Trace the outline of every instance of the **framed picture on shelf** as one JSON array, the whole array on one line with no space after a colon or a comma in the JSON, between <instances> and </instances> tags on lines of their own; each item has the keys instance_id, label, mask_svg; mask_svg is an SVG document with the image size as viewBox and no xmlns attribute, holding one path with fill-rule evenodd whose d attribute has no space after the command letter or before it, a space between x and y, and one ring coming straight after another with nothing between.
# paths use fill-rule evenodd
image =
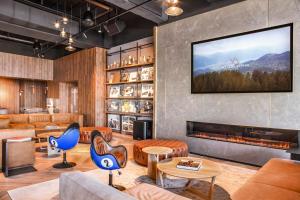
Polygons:
<instances>
[{"instance_id":1,"label":"framed picture on shelf","mask_svg":"<svg viewBox=\"0 0 300 200\"><path fill-rule=\"evenodd\" d=\"M120 72L112 72L108 73L107 79L108 77L108 83L116 83L120 82Z\"/></svg>"},{"instance_id":2,"label":"framed picture on shelf","mask_svg":"<svg viewBox=\"0 0 300 200\"><path fill-rule=\"evenodd\" d=\"M141 81L144 81L153 80L153 67L143 67L140 71L140 77Z\"/></svg>"},{"instance_id":3,"label":"framed picture on shelf","mask_svg":"<svg viewBox=\"0 0 300 200\"><path fill-rule=\"evenodd\" d=\"M107 100L107 111L110 112L119 112L120 110L121 105L121 101L119 100L115 100L116 99L112 100Z\"/></svg>"},{"instance_id":4,"label":"framed picture on shelf","mask_svg":"<svg viewBox=\"0 0 300 200\"><path fill-rule=\"evenodd\" d=\"M115 98L120 97L120 86L119 85L117 86L111 86L109 90L109 97L111 98Z\"/></svg>"},{"instance_id":5,"label":"framed picture on shelf","mask_svg":"<svg viewBox=\"0 0 300 200\"><path fill-rule=\"evenodd\" d=\"M124 85L122 88L122 92L121 92L123 97L136 97L137 95L137 85Z\"/></svg>"},{"instance_id":6,"label":"framed picture on shelf","mask_svg":"<svg viewBox=\"0 0 300 200\"><path fill-rule=\"evenodd\" d=\"M133 124L135 120L136 122L136 117L134 116L122 116L122 132L127 132L132 133L133 131Z\"/></svg>"},{"instance_id":7,"label":"framed picture on shelf","mask_svg":"<svg viewBox=\"0 0 300 200\"><path fill-rule=\"evenodd\" d=\"M139 103L139 111L141 114L152 113L153 113L153 101L151 100L140 100Z\"/></svg>"},{"instance_id":8,"label":"framed picture on shelf","mask_svg":"<svg viewBox=\"0 0 300 200\"><path fill-rule=\"evenodd\" d=\"M133 71L129 72L129 78L128 82L134 82L138 81L138 72L136 71Z\"/></svg>"},{"instance_id":9,"label":"framed picture on shelf","mask_svg":"<svg viewBox=\"0 0 300 200\"><path fill-rule=\"evenodd\" d=\"M134 100L122 100L122 104L121 111L125 113L134 113L138 112L138 102Z\"/></svg>"},{"instance_id":10,"label":"framed picture on shelf","mask_svg":"<svg viewBox=\"0 0 300 200\"><path fill-rule=\"evenodd\" d=\"M120 131L120 115L110 114L108 114L107 120L107 124L109 128L111 128L113 130Z\"/></svg>"},{"instance_id":11,"label":"framed picture on shelf","mask_svg":"<svg viewBox=\"0 0 300 200\"><path fill-rule=\"evenodd\" d=\"M123 82L128 82L129 80L129 74L127 70L122 70L121 72L121 76L120 81Z\"/></svg>"},{"instance_id":12,"label":"framed picture on shelf","mask_svg":"<svg viewBox=\"0 0 300 200\"><path fill-rule=\"evenodd\" d=\"M153 84L141 84L141 92L140 97L142 98L146 98L153 97L154 92L153 91Z\"/></svg>"}]
</instances>

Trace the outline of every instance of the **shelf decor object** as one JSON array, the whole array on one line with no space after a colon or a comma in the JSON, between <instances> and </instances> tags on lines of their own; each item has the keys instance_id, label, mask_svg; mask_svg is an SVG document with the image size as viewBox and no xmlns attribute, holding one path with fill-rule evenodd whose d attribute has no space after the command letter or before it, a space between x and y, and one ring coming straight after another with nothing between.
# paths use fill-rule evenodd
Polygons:
<instances>
[{"instance_id":1,"label":"shelf decor object","mask_svg":"<svg viewBox=\"0 0 300 200\"><path fill-rule=\"evenodd\" d=\"M155 69L154 64L154 51L153 42L140 41L128 48L129 44L121 45L117 51L108 51L107 56L106 81L106 99L105 103L106 107L106 112L107 126L111 128L116 132L132 135L133 129L133 121L142 119L153 120L153 115L154 105L153 101L154 97L154 73Z\"/></svg>"}]
</instances>

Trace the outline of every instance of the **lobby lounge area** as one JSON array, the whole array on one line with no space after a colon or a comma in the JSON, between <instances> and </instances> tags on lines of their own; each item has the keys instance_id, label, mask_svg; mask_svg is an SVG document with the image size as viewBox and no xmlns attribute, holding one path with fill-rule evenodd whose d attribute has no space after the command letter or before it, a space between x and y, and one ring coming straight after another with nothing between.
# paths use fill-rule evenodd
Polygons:
<instances>
[{"instance_id":1,"label":"lobby lounge area","mask_svg":"<svg viewBox=\"0 0 300 200\"><path fill-rule=\"evenodd\" d=\"M128 1L104 0L0 0L0 169L0 200L202 200L300 200L300 96L299 44L300 2L296 0L132 0Z\"/></svg>"}]
</instances>

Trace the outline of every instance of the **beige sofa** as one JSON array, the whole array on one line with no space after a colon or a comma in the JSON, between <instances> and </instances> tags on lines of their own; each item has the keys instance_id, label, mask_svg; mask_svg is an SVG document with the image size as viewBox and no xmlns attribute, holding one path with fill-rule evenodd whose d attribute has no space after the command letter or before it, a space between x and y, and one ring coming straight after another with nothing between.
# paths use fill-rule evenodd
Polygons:
<instances>
[{"instance_id":1,"label":"beige sofa","mask_svg":"<svg viewBox=\"0 0 300 200\"><path fill-rule=\"evenodd\" d=\"M232 200L300 200L300 162L290 160L278 159L271 159L250 179L236 192L232 195Z\"/></svg>"},{"instance_id":2,"label":"beige sofa","mask_svg":"<svg viewBox=\"0 0 300 200\"><path fill-rule=\"evenodd\" d=\"M50 125L56 125L62 127L66 127L72 123L75 122L79 123L82 128L83 124L83 115L76 114L70 113L61 113L57 114L15 114L1 115L0 118L0 129L7 129L11 128L16 129L28 129L43 128Z\"/></svg>"},{"instance_id":3,"label":"beige sofa","mask_svg":"<svg viewBox=\"0 0 300 200\"><path fill-rule=\"evenodd\" d=\"M140 184L134 187L128 189L123 192L117 190L113 188L102 182L96 178L81 172L69 172L61 175L59 181L59 200L115 200L191 200L155 186L147 184ZM54 199L58 199L56 196Z\"/></svg>"},{"instance_id":4,"label":"beige sofa","mask_svg":"<svg viewBox=\"0 0 300 200\"><path fill-rule=\"evenodd\" d=\"M19 130L21 129L1 129L0 132L0 169L2 169L2 141L3 139L7 139L17 137L31 137L31 138L35 137L35 130L33 129Z\"/></svg>"}]
</instances>

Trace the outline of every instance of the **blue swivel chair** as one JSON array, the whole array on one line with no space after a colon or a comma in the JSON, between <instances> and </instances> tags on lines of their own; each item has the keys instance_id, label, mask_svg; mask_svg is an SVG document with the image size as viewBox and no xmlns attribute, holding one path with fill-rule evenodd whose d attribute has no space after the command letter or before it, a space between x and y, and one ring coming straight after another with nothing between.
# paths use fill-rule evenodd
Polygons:
<instances>
[{"instance_id":1,"label":"blue swivel chair","mask_svg":"<svg viewBox=\"0 0 300 200\"><path fill-rule=\"evenodd\" d=\"M90 152L91 158L95 164L96 165L100 168L104 170L109 170L109 185L119 190L124 190L126 189L122 186L117 185L113 185L113 175L112 171L117 170L120 176L121 172L118 170L125 167L127 162L127 151L125 147L121 145L119 146L112 146L108 143L105 140L99 131L95 130L91 132L91 143Z\"/></svg>"},{"instance_id":2,"label":"blue swivel chair","mask_svg":"<svg viewBox=\"0 0 300 200\"><path fill-rule=\"evenodd\" d=\"M51 136L49 137L49 141L50 145L54 147L63 151L63 162L61 163L54 164L53 167L56 168L60 169L65 168L70 168L76 166L76 163L71 162L67 162L66 155L66 151L71 149L75 147L77 144L79 140L80 134L80 127L78 123L74 123L70 125L61 136L57 138L53 136Z\"/></svg>"}]
</instances>

